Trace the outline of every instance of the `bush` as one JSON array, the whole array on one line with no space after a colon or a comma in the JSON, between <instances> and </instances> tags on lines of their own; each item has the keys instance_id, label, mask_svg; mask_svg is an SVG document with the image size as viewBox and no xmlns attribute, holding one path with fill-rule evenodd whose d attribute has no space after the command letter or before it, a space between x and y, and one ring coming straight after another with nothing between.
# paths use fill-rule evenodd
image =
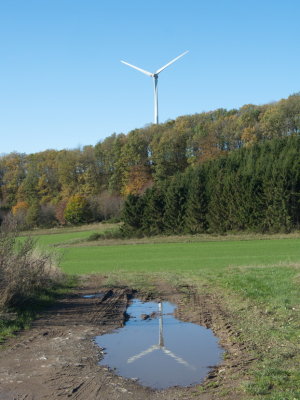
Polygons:
<instances>
[{"instance_id":1,"label":"bush","mask_svg":"<svg viewBox=\"0 0 300 400\"><path fill-rule=\"evenodd\" d=\"M114 228L103 231L98 233L96 232L92 233L91 235L87 237L86 241L93 241L109 239L123 239L128 236L126 236L120 226L116 228Z\"/></svg>"},{"instance_id":2,"label":"bush","mask_svg":"<svg viewBox=\"0 0 300 400\"><path fill-rule=\"evenodd\" d=\"M93 233L85 240L90 241L95 241L100 239L101 237L102 239L102 234L100 233Z\"/></svg>"},{"instance_id":3,"label":"bush","mask_svg":"<svg viewBox=\"0 0 300 400\"><path fill-rule=\"evenodd\" d=\"M36 248L36 244L34 240L29 237L23 240L19 239L15 229L11 223L6 223L1 226L0 237L0 308L15 307L21 307L30 300L34 299L35 295L42 291L53 288L59 282L61 282L63 275L57 267L57 259L53 254L40 251Z\"/></svg>"}]
</instances>

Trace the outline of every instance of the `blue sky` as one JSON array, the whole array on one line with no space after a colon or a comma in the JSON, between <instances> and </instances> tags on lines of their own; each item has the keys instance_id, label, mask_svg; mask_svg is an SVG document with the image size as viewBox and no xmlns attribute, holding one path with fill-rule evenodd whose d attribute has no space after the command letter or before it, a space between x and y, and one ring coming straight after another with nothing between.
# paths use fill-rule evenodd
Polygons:
<instances>
[{"instance_id":1,"label":"blue sky","mask_svg":"<svg viewBox=\"0 0 300 400\"><path fill-rule=\"evenodd\" d=\"M96 143L115 132L119 133L142 127L153 121L153 90L151 78L120 63L121 59L150 71L156 70L187 49L191 51L159 75L159 113L161 122L183 115L212 110L218 108L236 108L249 103L260 104L276 101L300 90L300 28L300 0L210 0L152 0L148 2L135 0L0 0L0 131L1 139L0 154L15 151L29 153L50 149L74 148Z\"/></svg>"}]
</instances>

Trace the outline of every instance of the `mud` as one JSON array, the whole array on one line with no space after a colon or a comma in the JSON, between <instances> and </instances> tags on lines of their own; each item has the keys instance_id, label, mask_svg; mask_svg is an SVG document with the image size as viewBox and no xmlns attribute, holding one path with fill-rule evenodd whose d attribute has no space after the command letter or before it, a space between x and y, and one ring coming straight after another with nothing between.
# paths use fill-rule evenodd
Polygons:
<instances>
[{"instance_id":1,"label":"mud","mask_svg":"<svg viewBox=\"0 0 300 400\"><path fill-rule=\"evenodd\" d=\"M221 306L222 302L217 297L198 294L188 287L173 289L165 287L160 298L178 305L176 316L182 320L203 325L212 329L220 339L222 345L227 351L226 359L211 371L203 384L185 388L174 387L159 391L138 385L135 381L117 376L109 369L98 364L102 357L101 349L94 343L93 337L108 333L123 325L129 300L136 294L128 288L103 289L100 278L94 278L60 301L56 305L44 312L42 316L33 323L30 330L18 333L16 337L6 342L0 353L0 400L41 400L45 399L112 400L120 399L124 400L185 399L219 399L221 391L223 399L241 399L241 395L235 396L235 387L245 374L251 360L244 345L238 341L238 334L232 327L231 318ZM103 297L88 296L101 291Z\"/></svg>"}]
</instances>

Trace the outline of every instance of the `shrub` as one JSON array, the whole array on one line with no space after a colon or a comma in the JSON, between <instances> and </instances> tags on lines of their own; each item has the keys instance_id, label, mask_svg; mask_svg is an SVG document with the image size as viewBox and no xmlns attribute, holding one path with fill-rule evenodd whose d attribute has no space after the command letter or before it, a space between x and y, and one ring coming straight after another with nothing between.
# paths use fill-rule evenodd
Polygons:
<instances>
[{"instance_id":1,"label":"shrub","mask_svg":"<svg viewBox=\"0 0 300 400\"><path fill-rule=\"evenodd\" d=\"M87 241L94 241L98 240L104 236L100 233L92 233L89 237L88 235Z\"/></svg>"},{"instance_id":2,"label":"shrub","mask_svg":"<svg viewBox=\"0 0 300 400\"><path fill-rule=\"evenodd\" d=\"M96 232L92 233L91 235L87 237L86 241L93 241L109 239L123 239L128 236L126 236L120 227L119 227L107 230L98 233Z\"/></svg>"},{"instance_id":3,"label":"shrub","mask_svg":"<svg viewBox=\"0 0 300 400\"><path fill-rule=\"evenodd\" d=\"M62 280L63 275L57 267L57 258L51 253L42 252L37 249L35 241L29 237L23 240L19 239L15 229L11 223L1 225L0 238L0 308L15 307L21 307L30 300L34 299L35 295L42 291L50 289Z\"/></svg>"}]
</instances>

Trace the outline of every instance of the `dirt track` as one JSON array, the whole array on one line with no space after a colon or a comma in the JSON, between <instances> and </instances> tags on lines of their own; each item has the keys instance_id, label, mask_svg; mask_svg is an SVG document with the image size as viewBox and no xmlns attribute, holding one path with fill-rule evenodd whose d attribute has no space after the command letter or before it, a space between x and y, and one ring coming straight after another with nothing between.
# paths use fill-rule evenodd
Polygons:
<instances>
[{"instance_id":1,"label":"dirt track","mask_svg":"<svg viewBox=\"0 0 300 400\"><path fill-rule=\"evenodd\" d=\"M182 295L169 288L168 293L164 290L163 298L178 304L177 316L184 320L201 324L214 329L229 354L225 362L210 373L203 387L175 388L159 391L143 387L132 381L116 376L108 369L97 364L102 352L92 341L95 336L108 332L123 325L124 319L124 311L133 292L127 288L103 289L94 281L93 285L87 284L66 297L36 320L31 329L20 333L16 338L7 342L5 347L0 353L0 400L76 399L81 400L118 400L191 399L219 399L220 390L228 392L228 399L236 398L233 388L237 384L235 376L244 374L250 361L243 344L235 342L237 335L231 326L230 318L222 309L217 299L213 297L202 296L185 287L186 294ZM83 295L94 293L100 290L105 295L101 298L83 298Z\"/></svg>"}]
</instances>

